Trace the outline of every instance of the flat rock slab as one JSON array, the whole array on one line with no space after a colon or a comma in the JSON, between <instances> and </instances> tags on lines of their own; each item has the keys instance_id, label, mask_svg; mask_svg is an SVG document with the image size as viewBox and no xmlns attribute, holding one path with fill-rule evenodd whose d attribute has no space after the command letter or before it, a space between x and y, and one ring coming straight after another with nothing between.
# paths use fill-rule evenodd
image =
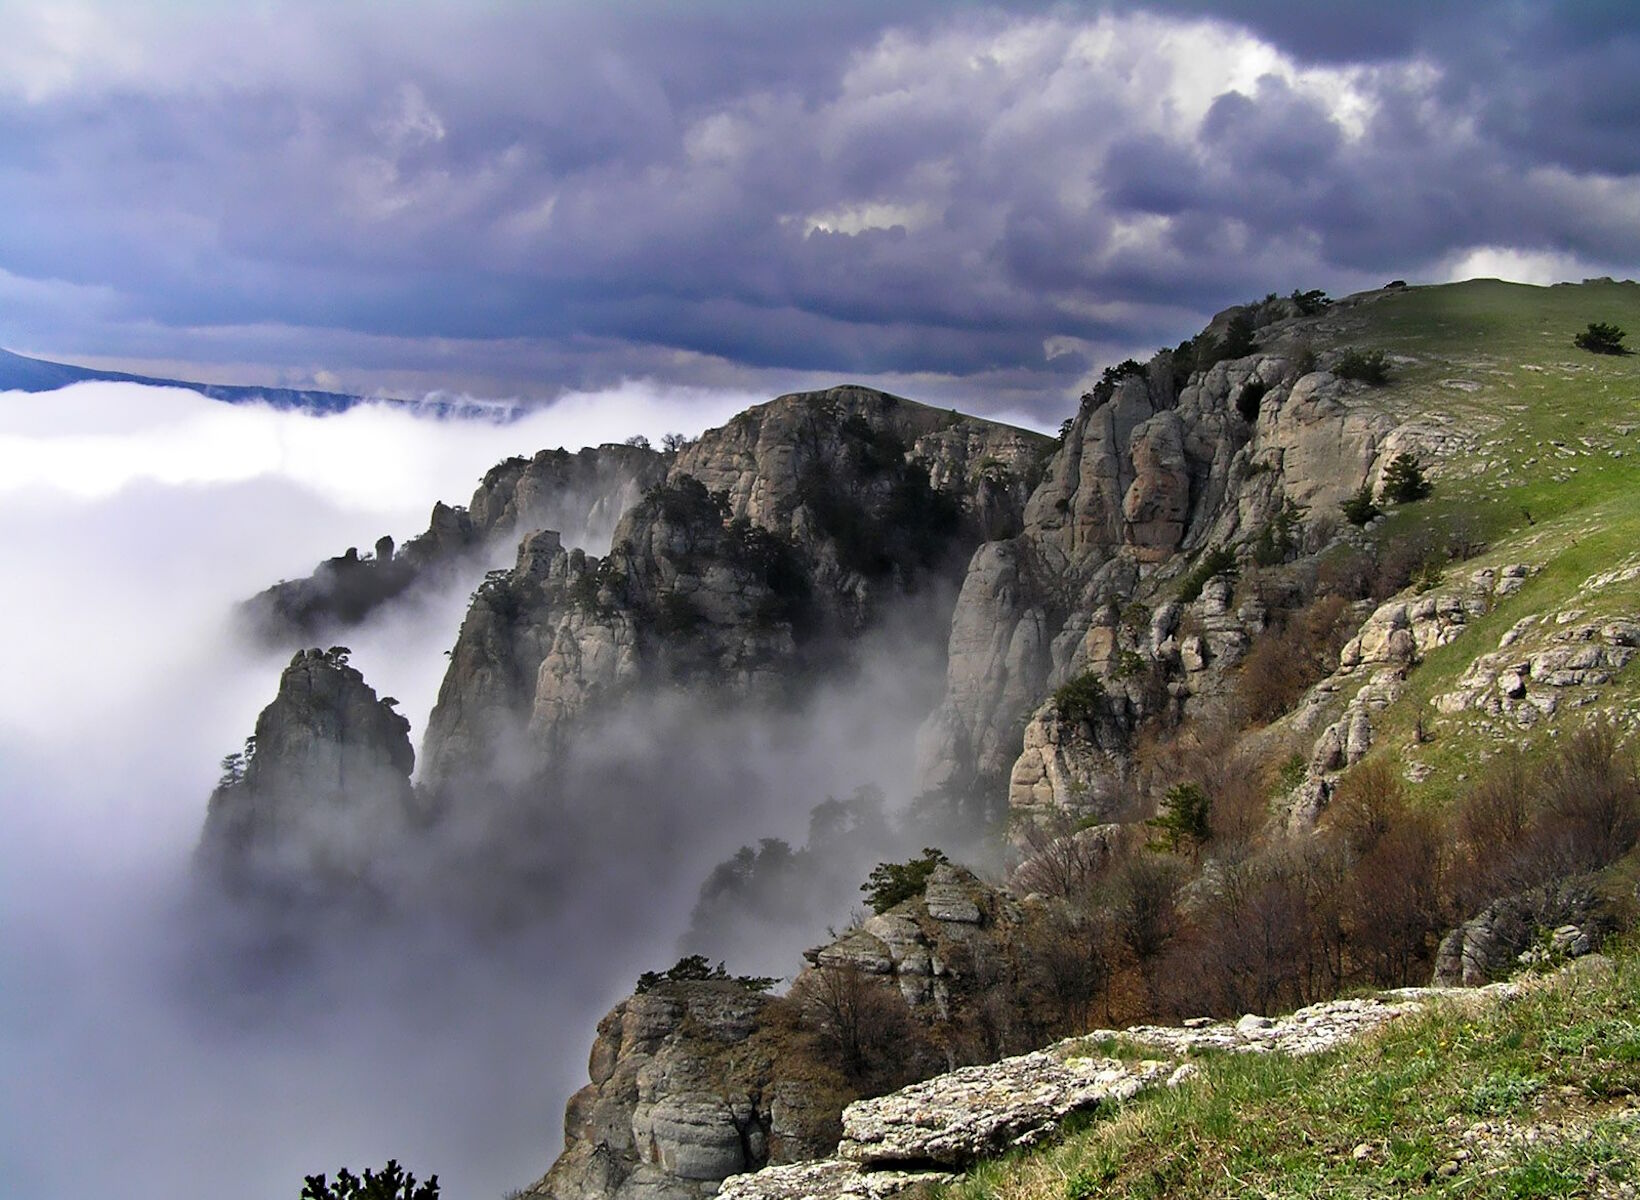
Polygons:
<instances>
[{"instance_id":1,"label":"flat rock slab","mask_svg":"<svg viewBox=\"0 0 1640 1200\"><path fill-rule=\"evenodd\" d=\"M899 1165L961 1167L1018 1146L1031 1144L1056 1128L1070 1114L1130 1098L1171 1070L1172 1064L1159 1062L1125 1064L1115 1059L1066 1057L1040 1051L987 1065L965 1068L916 1084L895 1093L849 1104L843 1115L843 1136L837 1156L872 1168Z\"/></svg>"},{"instance_id":2,"label":"flat rock slab","mask_svg":"<svg viewBox=\"0 0 1640 1200\"><path fill-rule=\"evenodd\" d=\"M723 1182L717 1194L723 1200L883 1200L919 1188L929 1192L937 1185L953 1181L956 1176L943 1172L865 1171L857 1164L833 1159L766 1168L758 1172L731 1177Z\"/></svg>"}]
</instances>

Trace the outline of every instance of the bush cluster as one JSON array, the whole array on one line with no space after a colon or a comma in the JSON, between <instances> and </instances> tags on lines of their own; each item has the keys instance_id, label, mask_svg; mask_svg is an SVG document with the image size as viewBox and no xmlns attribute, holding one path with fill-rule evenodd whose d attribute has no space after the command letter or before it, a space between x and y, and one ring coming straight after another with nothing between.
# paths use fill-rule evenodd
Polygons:
<instances>
[{"instance_id":1,"label":"bush cluster","mask_svg":"<svg viewBox=\"0 0 1640 1200\"><path fill-rule=\"evenodd\" d=\"M1614 324L1599 322L1591 322L1586 329L1574 336L1574 343L1577 347L1593 353L1613 355L1622 355L1631 353L1621 345L1627 333Z\"/></svg>"},{"instance_id":2,"label":"bush cluster","mask_svg":"<svg viewBox=\"0 0 1640 1200\"><path fill-rule=\"evenodd\" d=\"M1344 350L1332 369L1332 373L1340 378L1362 382L1375 386L1386 384L1390 376L1390 365L1386 354L1381 350L1365 351L1352 347Z\"/></svg>"},{"instance_id":3,"label":"bush cluster","mask_svg":"<svg viewBox=\"0 0 1640 1200\"><path fill-rule=\"evenodd\" d=\"M879 863L861 887L873 912L880 914L900 903L921 894L935 869L950 860L938 848L925 848L919 857L900 863Z\"/></svg>"}]
</instances>

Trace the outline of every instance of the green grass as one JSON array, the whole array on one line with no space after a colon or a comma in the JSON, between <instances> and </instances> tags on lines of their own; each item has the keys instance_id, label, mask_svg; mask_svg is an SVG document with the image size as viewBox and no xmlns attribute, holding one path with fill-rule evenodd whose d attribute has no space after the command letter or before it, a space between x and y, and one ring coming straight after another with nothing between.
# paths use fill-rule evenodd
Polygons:
<instances>
[{"instance_id":1,"label":"green grass","mask_svg":"<svg viewBox=\"0 0 1640 1200\"><path fill-rule=\"evenodd\" d=\"M1079 1200L1084 1197L1375 1196L1408 1194L1473 1197L1585 1196L1635 1181L1640 1144L1640 963L1632 946L1618 950L1610 973L1576 972L1542 981L1518 998L1503 1004L1444 1003L1366 1039L1309 1059L1226 1054L1199 1060L1200 1074L1177 1089L1151 1094L1067 1134L1056 1145L982 1165L943 1193L954 1200Z\"/></svg>"},{"instance_id":2,"label":"green grass","mask_svg":"<svg viewBox=\"0 0 1640 1200\"><path fill-rule=\"evenodd\" d=\"M1361 400L1441 436L1445 449L1431 461L1434 496L1395 509L1377 532L1381 542L1441 533L1462 521L1488 548L1476 559L1448 564L1436 594L1460 590L1477 568L1523 562L1535 568L1527 587L1478 620L1454 643L1436 651L1409 677L1403 698L1374 720L1376 754L1411 755L1434 769L1413 791L1428 804L1444 805L1466 788L1476 767L1508 740L1539 753L1560 727L1603 710L1632 729L1640 709L1640 670L1629 669L1598 692L1594 707L1570 707L1529 730L1472 713L1438 715L1429 702L1452 689L1476 657L1498 650L1498 638L1525 615L1583 609L1587 620L1640 614L1640 579L1589 594L1579 591L1586 579L1640 552L1640 356L1601 356L1575 348L1571 339L1591 321L1606 321L1640 334L1640 284L1599 282L1541 288L1490 280L1380 294L1363 304L1331 310L1324 319L1327 344L1384 350L1395 365L1390 385L1365 391ZM1413 733L1420 714L1431 743L1413 747ZM1543 644L1536 635L1523 641L1523 653Z\"/></svg>"}]
</instances>

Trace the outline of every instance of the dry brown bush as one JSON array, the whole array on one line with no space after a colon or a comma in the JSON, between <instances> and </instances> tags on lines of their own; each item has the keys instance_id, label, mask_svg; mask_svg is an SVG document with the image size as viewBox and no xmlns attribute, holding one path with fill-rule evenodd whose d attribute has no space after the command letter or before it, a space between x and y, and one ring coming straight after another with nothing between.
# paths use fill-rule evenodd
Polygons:
<instances>
[{"instance_id":1,"label":"dry brown bush","mask_svg":"<svg viewBox=\"0 0 1640 1200\"><path fill-rule=\"evenodd\" d=\"M1344 916L1353 960L1375 983L1401 985L1421 981L1427 974L1438 937L1454 920L1446 900L1443 844L1436 824L1424 815L1406 812L1354 862Z\"/></svg>"},{"instance_id":2,"label":"dry brown bush","mask_svg":"<svg viewBox=\"0 0 1640 1200\"><path fill-rule=\"evenodd\" d=\"M1237 691L1247 719L1263 725L1288 712L1308 687L1336 669L1340 652L1354 630L1349 602L1341 595L1330 594L1320 597L1279 624L1259 634L1242 666Z\"/></svg>"},{"instance_id":3,"label":"dry brown bush","mask_svg":"<svg viewBox=\"0 0 1640 1200\"><path fill-rule=\"evenodd\" d=\"M1387 760L1380 758L1359 764L1344 778L1327 810L1326 825L1343 843L1352 857L1359 859L1369 854L1381 839L1407 817L1407 801L1402 780Z\"/></svg>"},{"instance_id":4,"label":"dry brown bush","mask_svg":"<svg viewBox=\"0 0 1640 1200\"><path fill-rule=\"evenodd\" d=\"M902 1085L917 1077L919 1052L925 1049L923 1037L902 995L890 980L872 975L851 964L817 967L803 973L791 988L790 999L796 1004L806 1027L811 1028L848 1080L864 1094L876 1094Z\"/></svg>"}]
</instances>

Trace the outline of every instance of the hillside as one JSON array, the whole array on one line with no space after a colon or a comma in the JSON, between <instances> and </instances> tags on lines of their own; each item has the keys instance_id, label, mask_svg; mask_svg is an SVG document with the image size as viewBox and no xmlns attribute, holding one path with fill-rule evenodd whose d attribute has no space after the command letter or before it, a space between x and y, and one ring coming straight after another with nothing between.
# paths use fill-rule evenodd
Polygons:
<instances>
[{"instance_id":1,"label":"hillside","mask_svg":"<svg viewBox=\"0 0 1640 1200\"><path fill-rule=\"evenodd\" d=\"M1100 1025L1282 1012L1358 989L1495 980L1551 932L1576 925L1584 950L1634 919L1640 785L1633 744L1640 645L1640 358L1577 350L1572 338L1592 321L1640 330L1640 285L1599 281L1544 289L1476 281L1326 299L1306 292L1232 308L1180 347L1108 369L1054 441L856 386L781 397L666 452L509 459L485 477L470 510L437 509L428 535L348 573L475 571L474 549L516 544L515 565L483 577L455 640L409 798L396 739L349 744L322 711L282 692L257 740L299 749L218 790L211 822L248 833L214 862L241 891L315 886L279 874L328 856L336 829L394 828L390 843L326 873L321 891L356 887L386 907L456 913L479 932L574 915L573 938L606 947L586 968L618 977L622 938L671 936L684 959L601 1022L587 1084L566 1109L566 1153L527 1194L562 1199L708 1196L725 1175L812 1158L834 1138L843 1105L949 1068L994 1061ZM369 619L398 593L373 581L342 606L336 564L269 594L311 629ZM392 788L330 794L308 813L292 800L314 761L392 762ZM379 702L334 649L292 663L365 711ZM787 996L748 1001L703 965L715 959L795 978ZM602 536L573 547L539 521L578 525L620 503ZM845 919L871 863L870 914ZM781 840L807 810L808 842Z\"/></svg>"},{"instance_id":2,"label":"hillside","mask_svg":"<svg viewBox=\"0 0 1640 1200\"><path fill-rule=\"evenodd\" d=\"M1496 999L1446 999L1379 1032L1311 1056L1207 1053L1194 1060L1195 1073L1174 1089L1159 1089L1073 1126L1057 1145L986 1164L938 1194L950 1200L1089 1200L1093 1197L1197 1197L1407 1194L1494 1197L1586 1196L1624 1197L1636 1194L1640 1139L1640 964L1631 940L1607 959L1587 960L1555 976L1529 978ZM1141 1043L1113 1047L1124 1058L1147 1051Z\"/></svg>"}]
</instances>

